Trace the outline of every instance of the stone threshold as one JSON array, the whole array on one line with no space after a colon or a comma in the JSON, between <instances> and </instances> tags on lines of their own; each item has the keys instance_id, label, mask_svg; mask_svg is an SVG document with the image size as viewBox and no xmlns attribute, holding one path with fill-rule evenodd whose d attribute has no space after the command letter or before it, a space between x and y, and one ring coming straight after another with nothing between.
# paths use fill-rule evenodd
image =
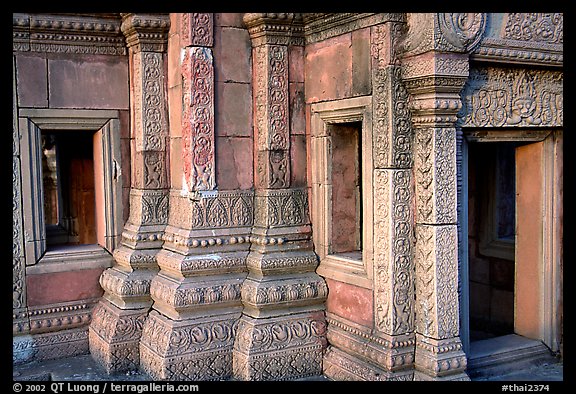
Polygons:
<instances>
[{"instance_id":1,"label":"stone threshold","mask_svg":"<svg viewBox=\"0 0 576 394\"><path fill-rule=\"evenodd\" d=\"M467 373L471 379L486 378L490 378L496 376L500 376L549 363L556 362L556 360L551 352L541 341L531 339L515 334L511 334L492 338L471 342L468 357L468 364Z\"/></svg>"}]
</instances>

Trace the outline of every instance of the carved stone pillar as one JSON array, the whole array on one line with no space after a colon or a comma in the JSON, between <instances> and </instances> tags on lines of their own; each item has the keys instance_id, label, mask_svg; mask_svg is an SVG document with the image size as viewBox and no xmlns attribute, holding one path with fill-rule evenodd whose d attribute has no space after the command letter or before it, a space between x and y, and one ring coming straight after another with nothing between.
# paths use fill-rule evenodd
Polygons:
<instances>
[{"instance_id":1,"label":"carved stone pillar","mask_svg":"<svg viewBox=\"0 0 576 394\"><path fill-rule=\"evenodd\" d=\"M158 271L156 255L163 242L163 233L168 219L168 174L166 165L167 114L165 86L166 72L165 61L166 41L170 24L167 14L128 14L122 14L123 21L121 26L129 51L131 98L131 135L133 139L131 161L130 215L123 231L121 245L114 252L115 265L103 272L99 282L105 291L102 301L95 308L89 332L89 342L92 355L109 373L140 368L139 344L143 325L152 302L150 295L150 283Z\"/></svg>"},{"instance_id":2,"label":"carved stone pillar","mask_svg":"<svg viewBox=\"0 0 576 394\"><path fill-rule=\"evenodd\" d=\"M290 49L293 45L303 46L303 30L301 14L245 14L244 19L252 40L253 52L253 80L256 177L254 204L255 211L250 250L247 260L248 276L242 287L243 314L238 324L233 363L234 377L241 380L286 380L322 374L322 357L325 344L325 321L323 303L327 294L327 285L314 271L317 265L317 258L312 248L307 189L290 187L290 123L288 99L289 95L288 81Z\"/></svg>"},{"instance_id":3,"label":"carved stone pillar","mask_svg":"<svg viewBox=\"0 0 576 394\"><path fill-rule=\"evenodd\" d=\"M415 284L416 294L415 317L416 323L415 380L468 380L466 373L466 360L459 334L457 205L456 136L456 116L461 106L460 92L468 76L469 62L467 52L480 40L486 19L483 14L408 14L408 32L403 43L404 56L402 60L403 78L411 97L412 122L414 127L414 172L416 203Z\"/></svg>"},{"instance_id":4,"label":"carved stone pillar","mask_svg":"<svg viewBox=\"0 0 576 394\"><path fill-rule=\"evenodd\" d=\"M180 150L176 149L171 153L171 166L181 166L182 180L181 187L178 179L172 179L169 216L162 250L157 255L160 272L152 281L150 290L153 301L153 309L144 325L140 349L142 369L156 380L226 380L232 376L232 352L236 329L242 311L241 286L246 276L246 257L248 253L250 232L253 222L253 190L217 191L214 145L214 93L215 87L213 53L213 14L179 13L170 15L176 22L172 31L169 58L178 60L179 64L172 64L170 76L176 75L179 81L171 80L169 86L181 85L182 95L175 95L175 100L182 99L181 122L181 155L177 156ZM174 143L177 125L172 125L171 138ZM178 104L170 102L171 107L179 108Z\"/></svg>"}]
</instances>

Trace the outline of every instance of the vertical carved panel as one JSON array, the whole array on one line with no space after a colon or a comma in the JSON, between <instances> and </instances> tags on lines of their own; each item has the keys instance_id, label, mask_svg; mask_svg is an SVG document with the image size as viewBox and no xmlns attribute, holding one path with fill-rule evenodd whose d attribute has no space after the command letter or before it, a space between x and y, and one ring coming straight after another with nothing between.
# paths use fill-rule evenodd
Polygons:
<instances>
[{"instance_id":1,"label":"vertical carved panel","mask_svg":"<svg viewBox=\"0 0 576 394\"><path fill-rule=\"evenodd\" d=\"M394 65L395 57L395 42L402 26L398 24L392 24L388 26L376 26L371 31L371 53L373 97L373 120L374 124L373 134L374 168L410 168L412 164L412 141L410 115L408 104L408 93L402 83L400 66Z\"/></svg>"},{"instance_id":2,"label":"vertical carved panel","mask_svg":"<svg viewBox=\"0 0 576 394\"><path fill-rule=\"evenodd\" d=\"M374 175L375 182L374 207L375 216L374 227L375 311L377 329L392 336L413 331L413 291L412 224L413 220L411 204L411 170L375 170Z\"/></svg>"},{"instance_id":3,"label":"vertical carved panel","mask_svg":"<svg viewBox=\"0 0 576 394\"><path fill-rule=\"evenodd\" d=\"M458 281L457 260L457 229L455 225L443 226L434 226L417 224L416 229L416 301L419 307L416 322L418 332L425 336L436 339L443 339L457 337L459 333L458 306L458 296L457 285Z\"/></svg>"},{"instance_id":4,"label":"vertical carved panel","mask_svg":"<svg viewBox=\"0 0 576 394\"><path fill-rule=\"evenodd\" d=\"M26 306L25 299L25 282L24 259L23 234L21 195L20 168L19 157L13 156L13 218L13 225L12 229L13 235L13 309L18 309Z\"/></svg>"},{"instance_id":5,"label":"vertical carved panel","mask_svg":"<svg viewBox=\"0 0 576 394\"><path fill-rule=\"evenodd\" d=\"M263 188L284 188L289 186L290 174L289 156L290 148L289 140L288 71L288 50L286 46L278 45L267 45L254 48L255 82L255 108L258 157L257 169L259 186Z\"/></svg>"},{"instance_id":6,"label":"vertical carved panel","mask_svg":"<svg viewBox=\"0 0 576 394\"><path fill-rule=\"evenodd\" d=\"M183 144L182 150L184 179L187 190L213 190L216 186L215 177L214 130L214 70L211 50L207 48L191 47L184 50L182 62L183 90L182 140Z\"/></svg>"},{"instance_id":7,"label":"vertical carved panel","mask_svg":"<svg viewBox=\"0 0 576 394\"><path fill-rule=\"evenodd\" d=\"M441 224L456 223L457 206L456 185L456 141L455 128L424 128L417 131L415 138L415 173L417 212L417 223L434 223Z\"/></svg>"},{"instance_id":8,"label":"vertical carved panel","mask_svg":"<svg viewBox=\"0 0 576 394\"><path fill-rule=\"evenodd\" d=\"M180 23L180 38L182 47L191 46L200 46L211 47L213 44L213 14L209 13L182 13Z\"/></svg>"},{"instance_id":9,"label":"vertical carved panel","mask_svg":"<svg viewBox=\"0 0 576 394\"><path fill-rule=\"evenodd\" d=\"M133 66L134 78L134 102L136 147L137 151L161 151L165 149L165 143L166 125L164 84L163 53L147 52L135 53Z\"/></svg>"}]
</instances>

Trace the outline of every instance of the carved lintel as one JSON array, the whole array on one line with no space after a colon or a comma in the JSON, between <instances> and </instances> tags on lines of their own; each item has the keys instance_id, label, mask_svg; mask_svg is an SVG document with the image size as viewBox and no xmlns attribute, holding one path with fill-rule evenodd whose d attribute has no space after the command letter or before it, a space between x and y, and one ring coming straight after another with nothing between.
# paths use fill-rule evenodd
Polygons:
<instances>
[{"instance_id":1,"label":"carved lintel","mask_svg":"<svg viewBox=\"0 0 576 394\"><path fill-rule=\"evenodd\" d=\"M125 39L120 29L121 21L120 14L91 14L85 15L39 14L13 14L13 49L20 51L50 52L72 54L125 55L126 51Z\"/></svg>"},{"instance_id":2,"label":"carved lintel","mask_svg":"<svg viewBox=\"0 0 576 394\"><path fill-rule=\"evenodd\" d=\"M462 93L463 106L459 116L459 124L466 127L563 127L563 73L559 71L529 70L517 68L506 69L493 67L479 67L471 70L470 77L465 86Z\"/></svg>"},{"instance_id":3,"label":"carved lintel","mask_svg":"<svg viewBox=\"0 0 576 394\"><path fill-rule=\"evenodd\" d=\"M168 13L148 14L121 13L122 19L121 29L126 38L126 44L131 52L165 52L167 48L167 43L168 33L170 26L170 22Z\"/></svg>"}]
</instances>

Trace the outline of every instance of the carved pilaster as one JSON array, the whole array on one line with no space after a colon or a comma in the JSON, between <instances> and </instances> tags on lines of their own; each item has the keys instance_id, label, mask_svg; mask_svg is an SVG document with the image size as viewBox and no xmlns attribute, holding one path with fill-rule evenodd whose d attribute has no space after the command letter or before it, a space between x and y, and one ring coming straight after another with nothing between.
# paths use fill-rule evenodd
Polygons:
<instances>
[{"instance_id":1,"label":"carved pilaster","mask_svg":"<svg viewBox=\"0 0 576 394\"><path fill-rule=\"evenodd\" d=\"M460 94L469 73L468 53L479 43L484 30L485 18L484 14L408 14L408 32L402 44L402 77L410 96L410 106L414 131L414 177L416 202L415 223L415 323L416 327L415 380L467 380L465 355L462 350L459 335L457 192L456 145L457 115L462 106Z\"/></svg>"},{"instance_id":2,"label":"carved pilaster","mask_svg":"<svg viewBox=\"0 0 576 394\"><path fill-rule=\"evenodd\" d=\"M122 233L121 246L114 251L115 265L103 272L99 282L106 293L95 311L89 334L90 348L93 357L109 372L119 372L128 369L137 369L140 363L139 344L143 324L152 303L150 296L150 283L159 270L155 256L163 242L163 234L168 218L168 186L166 144L168 129L167 119L165 54L170 23L167 14L122 14L121 29L125 36L130 58L131 114L131 134L134 138L131 165L130 215Z\"/></svg>"},{"instance_id":3,"label":"carved pilaster","mask_svg":"<svg viewBox=\"0 0 576 394\"><path fill-rule=\"evenodd\" d=\"M250 238L251 248L247 259L248 275L242 286L242 301L244 308L238 327L237 340L234 345L233 364L234 378L244 380L287 380L322 374L322 356L325 345L325 323L323 304L327 294L327 284L314 271L317 265L317 258L312 248L307 189L290 188L290 130L288 73L289 67L289 45L303 45L303 28L301 14L246 14L243 18L251 36L253 49L254 85L256 185L254 200L254 224Z\"/></svg>"},{"instance_id":4,"label":"carved pilaster","mask_svg":"<svg viewBox=\"0 0 576 394\"><path fill-rule=\"evenodd\" d=\"M216 186L215 178L214 117L214 69L212 52L210 48L202 47L187 47L183 49L182 64L183 105L182 114L182 153L183 175L183 187L185 192L201 190L213 190Z\"/></svg>"}]
</instances>

